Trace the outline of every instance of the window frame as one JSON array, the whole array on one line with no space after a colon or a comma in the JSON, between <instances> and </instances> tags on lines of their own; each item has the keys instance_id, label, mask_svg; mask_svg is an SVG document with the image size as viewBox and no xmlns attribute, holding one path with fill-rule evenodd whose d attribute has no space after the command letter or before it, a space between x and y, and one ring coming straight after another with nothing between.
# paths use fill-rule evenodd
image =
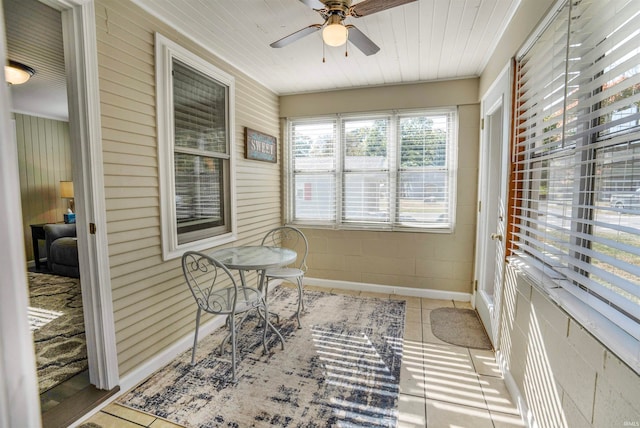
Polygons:
<instances>
[{"instance_id":1,"label":"window frame","mask_svg":"<svg viewBox=\"0 0 640 428\"><path fill-rule=\"evenodd\" d=\"M303 227L323 229L444 233L451 233L455 232L457 198L458 142L459 113L457 106L444 106L437 108L375 111L285 118L285 189L286 193L285 222ZM439 226L434 223L419 223L413 224L401 221L398 203L400 188L400 174L410 169L401 166L400 120L408 117L433 116L446 115L449 127L447 137L445 167L448 181L447 208L450 220L445 226ZM345 121L388 119L388 150L386 155L388 162L388 167L376 172L387 174L390 191L389 202L389 213L392 219L388 223L378 222L349 221L345 219L345 204L343 195L346 175L356 169L346 170L345 165L346 152L345 147ZM292 134L295 124L309 124L313 123L332 122L336 133L333 159L335 167L333 171L335 213L330 221L297 219L295 215L296 201L295 174ZM358 170L363 173L376 173L375 169L365 169ZM314 170L307 170L299 173L315 174L319 172ZM430 171L434 167L421 167ZM329 172L322 169L322 173Z\"/></svg>"},{"instance_id":2,"label":"window frame","mask_svg":"<svg viewBox=\"0 0 640 428\"><path fill-rule=\"evenodd\" d=\"M155 57L157 112L159 183L160 219L163 261L178 258L187 250L200 251L237 240L235 165L235 78L192 52L158 33L155 33ZM175 59L209 77L227 88L227 109L226 114L228 165L228 170L224 176L228 181L228 186L222 186L229 191L224 196L224 202L228 207L228 228L221 233L211 235L213 229L205 229L202 233L202 238L179 244L176 207L175 155L176 151L175 141L172 64Z\"/></svg>"},{"instance_id":3,"label":"window frame","mask_svg":"<svg viewBox=\"0 0 640 428\"><path fill-rule=\"evenodd\" d=\"M614 287L621 289L620 283L626 281L621 274L612 274L597 265L598 260L607 261L605 250L594 250L593 246L604 241L595 229L612 229L620 232L623 228L614 221L602 221L596 216L612 208L598 203L599 181L605 179L596 172L602 167L599 153L617 147L617 138L623 139L625 144L637 144L638 127L630 128L611 139L600 134L602 130L609 130L607 124L594 123L603 114L597 101L603 88L598 85L600 76L605 76L608 61L594 49L574 56L573 49L582 49L579 21L574 20L573 9L580 4L559 0L531 38L517 54L514 81L515 89L512 167L514 179L511 183L509 262L520 270L540 289L638 373L640 369L640 341L638 337L637 308L625 313L624 306L618 305L620 292L604 290L607 285L592 280L592 275L600 278L605 271ZM542 92L551 86L546 80L531 86L527 82L541 76L540 65L527 58L532 48L549 49L545 44L536 45L548 31L564 30L563 37L553 36L553 40L563 40L563 88L561 114L555 121L559 127L544 126L544 116L535 107L550 96L523 95L521 101L519 94ZM550 206L552 182L562 183L561 174L553 175L563 170L575 173L564 180L573 183L569 191L570 203L555 202L560 206L570 208L570 214L562 213L562 223L552 228L548 219L552 210L536 206L542 201L542 187L546 190L544 198ZM612 35L605 29L598 47ZM579 61L583 56L595 58L592 63ZM567 161L567 167L553 166L551 162L561 163ZM560 201L564 192L556 192L556 201ZM530 69L521 76L520 67ZM583 68L592 74L580 75ZM562 233L560 237L553 237L553 232ZM536 69L535 77L531 77L531 69ZM561 136L553 141L549 135ZM573 80L580 76L583 83Z\"/></svg>"}]
</instances>

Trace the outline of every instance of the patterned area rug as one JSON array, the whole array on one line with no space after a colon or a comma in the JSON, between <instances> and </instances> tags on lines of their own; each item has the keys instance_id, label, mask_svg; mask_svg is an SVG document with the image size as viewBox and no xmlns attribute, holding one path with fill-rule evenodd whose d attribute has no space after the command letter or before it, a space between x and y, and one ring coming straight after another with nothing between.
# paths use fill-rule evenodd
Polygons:
<instances>
[{"instance_id":1,"label":"patterned area rug","mask_svg":"<svg viewBox=\"0 0 640 428\"><path fill-rule=\"evenodd\" d=\"M28 272L28 276L30 292L29 321L34 338L37 370L40 394L45 392L88 368L80 283L78 279L54 275Z\"/></svg>"},{"instance_id":2,"label":"patterned area rug","mask_svg":"<svg viewBox=\"0 0 640 428\"><path fill-rule=\"evenodd\" d=\"M189 427L249 427L268 426L291 427L396 427L402 343L405 314L405 302L347 296L311 291L305 291L305 312L301 315L302 329L298 329L294 314L297 303L297 293L293 288L279 287L269 297L269 310L281 314L280 324L276 324L285 338L285 351L281 347L274 334L269 335L269 355L263 355L261 342L262 330L256 328L256 319L249 319L243 324L238 343L240 357L237 369L238 381L231 384L230 348L220 357L216 349L227 330L220 329L202 340L198 347L195 367L190 365L191 350L186 352L119 399L120 403Z\"/></svg>"},{"instance_id":3,"label":"patterned area rug","mask_svg":"<svg viewBox=\"0 0 640 428\"><path fill-rule=\"evenodd\" d=\"M430 315L431 327L433 334L442 341L455 345L469 348L490 350L493 349L490 341L476 311L471 309L447 308L439 308L431 311Z\"/></svg>"}]
</instances>

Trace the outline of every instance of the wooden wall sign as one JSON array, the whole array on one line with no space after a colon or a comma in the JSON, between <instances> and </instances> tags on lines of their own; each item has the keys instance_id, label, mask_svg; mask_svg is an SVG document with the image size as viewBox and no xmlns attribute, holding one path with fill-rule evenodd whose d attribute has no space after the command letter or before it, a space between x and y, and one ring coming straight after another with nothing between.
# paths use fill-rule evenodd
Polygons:
<instances>
[{"instance_id":1,"label":"wooden wall sign","mask_svg":"<svg viewBox=\"0 0 640 428\"><path fill-rule=\"evenodd\" d=\"M277 163L277 139L274 137L254 130L249 128L245 128L246 158L256 160Z\"/></svg>"}]
</instances>

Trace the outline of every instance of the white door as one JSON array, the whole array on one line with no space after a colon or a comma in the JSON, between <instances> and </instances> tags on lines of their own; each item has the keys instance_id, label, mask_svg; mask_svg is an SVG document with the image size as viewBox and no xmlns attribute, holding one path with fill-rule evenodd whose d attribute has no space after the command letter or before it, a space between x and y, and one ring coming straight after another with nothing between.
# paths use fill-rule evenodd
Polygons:
<instances>
[{"instance_id":1,"label":"white door","mask_svg":"<svg viewBox=\"0 0 640 428\"><path fill-rule=\"evenodd\" d=\"M507 194L509 127L509 82L510 70L507 66L482 100L482 113L483 127L481 135L480 178L478 193L479 200L476 245L477 250L475 278L477 286L475 297L475 306L495 348L498 349L498 330L500 314L505 253Z\"/></svg>"}]
</instances>

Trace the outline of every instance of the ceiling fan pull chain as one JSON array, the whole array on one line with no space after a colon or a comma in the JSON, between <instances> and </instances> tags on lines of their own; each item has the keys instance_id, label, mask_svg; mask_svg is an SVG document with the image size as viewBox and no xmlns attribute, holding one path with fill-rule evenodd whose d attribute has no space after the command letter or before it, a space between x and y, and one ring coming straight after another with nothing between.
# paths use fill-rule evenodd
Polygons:
<instances>
[{"instance_id":1,"label":"ceiling fan pull chain","mask_svg":"<svg viewBox=\"0 0 640 428\"><path fill-rule=\"evenodd\" d=\"M349 42L345 43L345 57L348 57L348 43Z\"/></svg>"},{"instance_id":2,"label":"ceiling fan pull chain","mask_svg":"<svg viewBox=\"0 0 640 428\"><path fill-rule=\"evenodd\" d=\"M325 45L324 41L322 41L322 45L323 55L322 62L324 63L326 62L325 55Z\"/></svg>"}]
</instances>

